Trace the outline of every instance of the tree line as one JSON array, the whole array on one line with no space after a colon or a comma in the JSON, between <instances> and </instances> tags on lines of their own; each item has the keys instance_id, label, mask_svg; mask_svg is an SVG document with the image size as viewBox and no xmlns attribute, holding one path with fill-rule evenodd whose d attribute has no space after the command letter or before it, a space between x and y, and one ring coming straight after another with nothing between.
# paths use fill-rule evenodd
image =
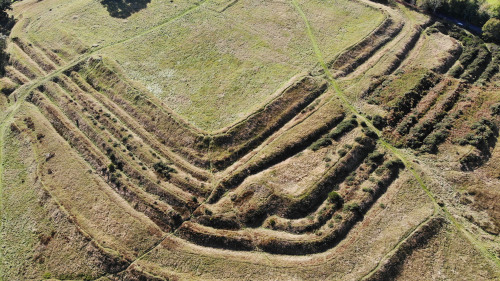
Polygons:
<instances>
[{"instance_id":1,"label":"tree line","mask_svg":"<svg viewBox=\"0 0 500 281\"><path fill-rule=\"evenodd\" d=\"M0 0L0 75L4 76L4 68L8 61L9 57L5 50L7 43L7 38L14 23L14 18L9 15L7 11L11 9L12 0Z\"/></svg>"}]
</instances>

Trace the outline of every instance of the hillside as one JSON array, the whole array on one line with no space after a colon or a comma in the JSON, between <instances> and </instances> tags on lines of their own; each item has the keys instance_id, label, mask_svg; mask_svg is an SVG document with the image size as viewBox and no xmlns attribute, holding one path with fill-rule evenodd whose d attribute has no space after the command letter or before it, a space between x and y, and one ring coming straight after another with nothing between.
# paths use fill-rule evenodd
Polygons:
<instances>
[{"instance_id":1,"label":"hillside","mask_svg":"<svg viewBox=\"0 0 500 281\"><path fill-rule=\"evenodd\" d=\"M80 0L25 0L14 3L11 13L16 20L6 50L10 57L5 76L0 79L0 280L494 280L500 279L500 156L499 138L500 114L500 48L452 24L441 21L396 1L386 5L366 0L300 0L278 1L236 0Z\"/></svg>"}]
</instances>

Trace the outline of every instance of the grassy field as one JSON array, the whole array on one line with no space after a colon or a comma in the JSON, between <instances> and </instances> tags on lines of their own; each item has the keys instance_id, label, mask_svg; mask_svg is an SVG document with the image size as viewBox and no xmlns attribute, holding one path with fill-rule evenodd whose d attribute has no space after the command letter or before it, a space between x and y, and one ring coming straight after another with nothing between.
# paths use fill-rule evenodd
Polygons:
<instances>
[{"instance_id":1,"label":"grassy field","mask_svg":"<svg viewBox=\"0 0 500 281\"><path fill-rule=\"evenodd\" d=\"M247 0L161 1L157 0L43 1L26 0L15 2L13 13L17 20L6 51L11 54L5 77L0 77L0 280L276 280L409 280L436 279L497 280L500 276L499 172L500 80L500 48L449 24L434 21L425 14L399 3L385 5L365 0L262 1Z\"/></svg>"},{"instance_id":2,"label":"grassy field","mask_svg":"<svg viewBox=\"0 0 500 281\"><path fill-rule=\"evenodd\" d=\"M23 16L37 21L26 20L18 25L22 30L15 29L13 34L27 33L26 38L61 53L75 54L89 49L110 46L97 52L118 62L130 78L143 84L147 89L196 126L207 131L213 131L229 125L246 116L276 94L277 90L294 76L312 68L316 63L302 22L292 5L281 2L239 1L222 12L216 10L224 3L192 3L188 1L172 4L165 1L153 1L146 9L138 12L125 19L112 18L96 1L80 1L76 3L52 1L45 6L53 11L40 13L39 9L30 9ZM320 47L332 57L350 45L354 44L376 27L383 18L381 12L350 1L307 1L304 5L316 22L315 28L320 36ZM34 3L26 3L15 9L15 13L20 13ZM193 7L192 12L185 14L181 13ZM48 30L51 34L45 34L42 30ZM32 10L38 13L31 15Z\"/></svg>"}]
</instances>

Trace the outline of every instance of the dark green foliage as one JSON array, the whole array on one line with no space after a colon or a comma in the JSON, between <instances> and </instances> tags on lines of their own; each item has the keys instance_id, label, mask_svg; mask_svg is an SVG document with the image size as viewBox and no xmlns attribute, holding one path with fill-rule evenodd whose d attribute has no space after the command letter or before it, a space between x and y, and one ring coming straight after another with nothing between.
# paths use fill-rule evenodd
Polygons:
<instances>
[{"instance_id":1,"label":"dark green foliage","mask_svg":"<svg viewBox=\"0 0 500 281\"><path fill-rule=\"evenodd\" d=\"M370 166L372 169L378 166L376 165L379 164L384 158L384 153L378 152L379 151L374 151L367 156L366 161L366 165Z\"/></svg>"},{"instance_id":2,"label":"dark green foliage","mask_svg":"<svg viewBox=\"0 0 500 281\"><path fill-rule=\"evenodd\" d=\"M489 51L484 44L482 44L476 49L478 50L475 57L465 70L461 77L462 78L470 82L475 81L478 79L480 74L481 74L488 64L491 58L491 55Z\"/></svg>"},{"instance_id":3,"label":"dark green foliage","mask_svg":"<svg viewBox=\"0 0 500 281\"><path fill-rule=\"evenodd\" d=\"M9 59L9 55L4 51L6 47L7 43L7 37L10 32L10 30L13 26L14 22L15 22L13 18L8 15L7 11L11 9L11 5L12 1L8 0L0 0L0 74L2 77L5 73L5 67Z\"/></svg>"},{"instance_id":4,"label":"dark green foliage","mask_svg":"<svg viewBox=\"0 0 500 281\"><path fill-rule=\"evenodd\" d=\"M463 73L464 69L464 68L461 64L457 64L450 69L448 73L449 75L455 78L457 78Z\"/></svg>"},{"instance_id":5,"label":"dark green foliage","mask_svg":"<svg viewBox=\"0 0 500 281\"><path fill-rule=\"evenodd\" d=\"M110 173L114 173L116 170L115 165L112 163L111 162L108 166L108 170Z\"/></svg>"},{"instance_id":6,"label":"dark green foliage","mask_svg":"<svg viewBox=\"0 0 500 281\"><path fill-rule=\"evenodd\" d=\"M346 133L357 127L358 123L356 119L355 118L352 118L345 120L338 124L326 137L332 139L336 140L337 139Z\"/></svg>"},{"instance_id":7,"label":"dark green foliage","mask_svg":"<svg viewBox=\"0 0 500 281\"><path fill-rule=\"evenodd\" d=\"M435 131L431 134L424 140L423 145L421 149L423 152L434 153L436 152L438 144L444 142L447 138L450 132L446 129L440 129L442 130L437 130Z\"/></svg>"},{"instance_id":8,"label":"dark green foliage","mask_svg":"<svg viewBox=\"0 0 500 281\"><path fill-rule=\"evenodd\" d=\"M347 153L348 152L344 149L340 149L337 153L338 153L338 155L342 157L346 155Z\"/></svg>"},{"instance_id":9,"label":"dark green foliage","mask_svg":"<svg viewBox=\"0 0 500 281\"><path fill-rule=\"evenodd\" d=\"M461 168L464 170L471 170L481 165L482 161L481 157L473 153L471 153L466 155L460 159Z\"/></svg>"},{"instance_id":10,"label":"dark green foliage","mask_svg":"<svg viewBox=\"0 0 500 281\"><path fill-rule=\"evenodd\" d=\"M378 139L378 135L373 131L369 129L365 129L364 132L367 137L374 139Z\"/></svg>"},{"instance_id":11,"label":"dark green foliage","mask_svg":"<svg viewBox=\"0 0 500 281\"><path fill-rule=\"evenodd\" d=\"M500 69L499 64L500 66L500 50L498 49L492 52L492 59L479 78L479 80L480 84L484 84L490 80Z\"/></svg>"},{"instance_id":12,"label":"dark green foliage","mask_svg":"<svg viewBox=\"0 0 500 281\"><path fill-rule=\"evenodd\" d=\"M175 173L176 171L175 169L169 166L165 163L161 161L159 162L158 162L153 165L153 169L161 176L166 179L170 179L170 173Z\"/></svg>"},{"instance_id":13,"label":"dark green foliage","mask_svg":"<svg viewBox=\"0 0 500 281\"><path fill-rule=\"evenodd\" d=\"M360 207L358 203L354 202L350 203L349 203L345 205L344 206L343 210L346 211L356 212L359 211Z\"/></svg>"},{"instance_id":14,"label":"dark green foliage","mask_svg":"<svg viewBox=\"0 0 500 281\"><path fill-rule=\"evenodd\" d=\"M492 104L491 109L492 115L500 115L500 103L497 103L493 105Z\"/></svg>"},{"instance_id":15,"label":"dark green foliage","mask_svg":"<svg viewBox=\"0 0 500 281\"><path fill-rule=\"evenodd\" d=\"M389 170L394 171L396 170L404 167L404 163L399 159L395 159L397 160L390 160L386 162L385 161L384 167Z\"/></svg>"},{"instance_id":16,"label":"dark green foliage","mask_svg":"<svg viewBox=\"0 0 500 281\"><path fill-rule=\"evenodd\" d=\"M487 68L491 58L491 53L481 39L455 27L443 28L443 32L462 42L463 48L462 54L459 58L460 64L450 69L449 74L456 78L460 77L470 82L478 80L480 74ZM491 66L487 71L492 74L495 70L495 66Z\"/></svg>"},{"instance_id":17,"label":"dark green foliage","mask_svg":"<svg viewBox=\"0 0 500 281\"><path fill-rule=\"evenodd\" d=\"M364 192L368 193L372 193L375 191L373 189L366 187L365 187L361 190Z\"/></svg>"},{"instance_id":18,"label":"dark green foliage","mask_svg":"<svg viewBox=\"0 0 500 281\"><path fill-rule=\"evenodd\" d=\"M331 145L332 143L331 139L327 138L320 138L320 139L313 143L310 147L311 150L316 151L323 147L325 147Z\"/></svg>"},{"instance_id":19,"label":"dark green foliage","mask_svg":"<svg viewBox=\"0 0 500 281\"><path fill-rule=\"evenodd\" d=\"M328 201L331 203L336 203L334 204L341 203L342 203L343 200L341 196L336 192L335 191L331 191L328 195Z\"/></svg>"},{"instance_id":20,"label":"dark green foliage","mask_svg":"<svg viewBox=\"0 0 500 281\"><path fill-rule=\"evenodd\" d=\"M495 42L500 44L500 19L492 18L491 17L483 26L483 35L485 39L491 42Z\"/></svg>"},{"instance_id":21,"label":"dark green foliage","mask_svg":"<svg viewBox=\"0 0 500 281\"><path fill-rule=\"evenodd\" d=\"M418 123L418 119L416 114L412 114L408 116L409 117L402 122L401 122L397 129L397 132L401 135L406 135L410 131L411 127Z\"/></svg>"},{"instance_id":22,"label":"dark green foliage","mask_svg":"<svg viewBox=\"0 0 500 281\"><path fill-rule=\"evenodd\" d=\"M481 8L482 2L474 0L446 0L448 1L443 1L442 5L436 10L443 14L457 18L477 26L483 26L490 16L488 14L485 10Z\"/></svg>"},{"instance_id":23,"label":"dark green foliage","mask_svg":"<svg viewBox=\"0 0 500 281\"><path fill-rule=\"evenodd\" d=\"M382 117L379 115L375 115L372 120L373 125L377 128L380 129L384 128L387 124L387 122L386 118Z\"/></svg>"},{"instance_id":24,"label":"dark green foliage","mask_svg":"<svg viewBox=\"0 0 500 281\"><path fill-rule=\"evenodd\" d=\"M459 111L449 116L448 116L440 123L435 126L435 130L427 136L423 142L423 146L421 147L421 151L429 153L436 153L438 145L444 142L448 137L454 120L459 117L463 112Z\"/></svg>"},{"instance_id":25,"label":"dark green foliage","mask_svg":"<svg viewBox=\"0 0 500 281\"><path fill-rule=\"evenodd\" d=\"M496 125L491 121L487 119L483 119L473 124L470 128L474 131L466 136L466 137L457 141L460 145L464 145L468 144L474 146L479 149L482 150L488 149L490 141L494 139L498 134L498 129Z\"/></svg>"},{"instance_id":26,"label":"dark green foliage","mask_svg":"<svg viewBox=\"0 0 500 281\"><path fill-rule=\"evenodd\" d=\"M311 150L316 151L323 147L325 147L332 144L332 140L335 140L339 138L343 135L355 128L356 128L358 124L357 120L354 117L349 119L345 120L340 123L330 132L327 135L313 143L310 147Z\"/></svg>"}]
</instances>

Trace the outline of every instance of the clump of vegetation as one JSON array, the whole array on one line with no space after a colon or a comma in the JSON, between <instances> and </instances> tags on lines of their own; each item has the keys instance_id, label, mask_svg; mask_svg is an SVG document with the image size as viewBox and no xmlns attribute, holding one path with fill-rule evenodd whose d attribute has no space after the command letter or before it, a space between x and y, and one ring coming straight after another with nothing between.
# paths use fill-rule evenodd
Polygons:
<instances>
[{"instance_id":1,"label":"clump of vegetation","mask_svg":"<svg viewBox=\"0 0 500 281\"><path fill-rule=\"evenodd\" d=\"M495 138L498 134L498 129L496 125L492 121L483 118L479 121L473 124L470 128L474 131L468 134L463 138L458 140L459 145L471 145L481 150L487 149L491 140Z\"/></svg>"},{"instance_id":2,"label":"clump of vegetation","mask_svg":"<svg viewBox=\"0 0 500 281\"><path fill-rule=\"evenodd\" d=\"M168 180L169 178L170 180L170 175L171 173L175 173L176 171L175 169L169 166L164 162L163 161L159 161L153 165L153 169L162 177Z\"/></svg>"},{"instance_id":3,"label":"clump of vegetation","mask_svg":"<svg viewBox=\"0 0 500 281\"><path fill-rule=\"evenodd\" d=\"M324 147L331 145L332 143L331 139L327 138L320 138L320 139L313 143L310 147L311 150L316 151Z\"/></svg>"},{"instance_id":4,"label":"clump of vegetation","mask_svg":"<svg viewBox=\"0 0 500 281\"><path fill-rule=\"evenodd\" d=\"M390 160L386 162L385 161L384 167L389 170L394 171L396 170L404 167L404 163L399 159L394 159L396 160Z\"/></svg>"},{"instance_id":5,"label":"clump of vegetation","mask_svg":"<svg viewBox=\"0 0 500 281\"><path fill-rule=\"evenodd\" d=\"M328 201L331 203L337 204L341 204L343 201L342 197L335 191L331 191L328 195Z\"/></svg>"},{"instance_id":6,"label":"clump of vegetation","mask_svg":"<svg viewBox=\"0 0 500 281\"><path fill-rule=\"evenodd\" d=\"M480 166L482 162L482 158L478 155L475 153L469 153L460 159L459 161L463 170L472 170L476 167Z\"/></svg>"},{"instance_id":7,"label":"clump of vegetation","mask_svg":"<svg viewBox=\"0 0 500 281\"><path fill-rule=\"evenodd\" d=\"M364 187L363 187L362 191L368 193L372 194L374 191L372 188Z\"/></svg>"},{"instance_id":8,"label":"clump of vegetation","mask_svg":"<svg viewBox=\"0 0 500 281\"><path fill-rule=\"evenodd\" d=\"M309 148L314 151L316 151L324 147L331 145L333 140L335 140L339 138L346 133L357 127L358 123L355 117L351 118L343 121L336 126L332 131L312 144Z\"/></svg>"},{"instance_id":9,"label":"clump of vegetation","mask_svg":"<svg viewBox=\"0 0 500 281\"><path fill-rule=\"evenodd\" d=\"M345 204L343 208L343 210L347 212L347 211L354 212L358 212L360 209L359 203L355 202L350 202L352 203Z\"/></svg>"},{"instance_id":10,"label":"clump of vegetation","mask_svg":"<svg viewBox=\"0 0 500 281\"><path fill-rule=\"evenodd\" d=\"M383 128L387 125L387 121L386 118L379 115L375 115L372 119L372 122L374 126L378 129L382 129Z\"/></svg>"},{"instance_id":11,"label":"clump of vegetation","mask_svg":"<svg viewBox=\"0 0 500 281\"><path fill-rule=\"evenodd\" d=\"M385 154L378 151L374 151L367 156L366 161L366 165L373 169L377 167L380 162L384 159L384 156Z\"/></svg>"},{"instance_id":12,"label":"clump of vegetation","mask_svg":"<svg viewBox=\"0 0 500 281\"><path fill-rule=\"evenodd\" d=\"M14 19L6 12L11 9L11 5L13 1L7 0L0 0L0 76L3 76L5 73L5 67L9 59L9 55L4 51L7 45L7 38L14 23Z\"/></svg>"},{"instance_id":13,"label":"clump of vegetation","mask_svg":"<svg viewBox=\"0 0 500 281\"><path fill-rule=\"evenodd\" d=\"M500 115L500 103L495 103L497 104L493 104L491 107L492 116L493 115Z\"/></svg>"},{"instance_id":14,"label":"clump of vegetation","mask_svg":"<svg viewBox=\"0 0 500 281\"><path fill-rule=\"evenodd\" d=\"M351 118L347 120L345 120L340 123L326 136L327 138L336 140L337 139L346 133L357 127L358 125L356 118Z\"/></svg>"},{"instance_id":15,"label":"clump of vegetation","mask_svg":"<svg viewBox=\"0 0 500 281\"><path fill-rule=\"evenodd\" d=\"M499 43L500 45L500 19L494 18L490 18L483 26L483 35L485 39L489 41Z\"/></svg>"}]
</instances>

